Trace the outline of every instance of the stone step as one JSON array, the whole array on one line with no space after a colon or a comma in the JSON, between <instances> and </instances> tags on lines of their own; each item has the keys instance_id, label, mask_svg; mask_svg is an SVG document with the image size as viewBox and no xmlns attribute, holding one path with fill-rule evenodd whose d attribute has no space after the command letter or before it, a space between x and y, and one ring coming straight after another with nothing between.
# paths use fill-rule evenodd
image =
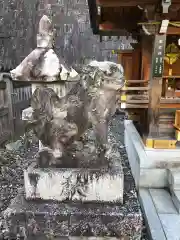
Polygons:
<instances>
[{"instance_id":1,"label":"stone step","mask_svg":"<svg viewBox=\"0 0 180 240\"><path fill-rule=\"evenodd\" d=\"M139 193L139 197L143 213L145 221L150 237L149 239L158 240L167 240L163 230L162 225L158 216L156 208L151 195L148 188L140 188Z\"/></svg>"},{"instance_id":2,"label":"stone step","mask_svg":"<svg viewBox=\"0 0 180 240\"><path fill-rule=\"evenodd\" d=\"M180 233L179 229L180 223L180 216L177 211L172 201L172 197L168 190L166 189L144 189L140 188L139 192L141 204L141 206L144 212L144 216L148 230L150 234L150 238L147 239L160 240L173 240L180 239Z\"/></svg>"},{"instance_id":3,"label":"stone step","mask_svg":"<svg viewBox=\"0 0 180 240\"><path fill-rule=\"evenodd\" d=\"M106 238L102 237L56 237L55 240L119 240L119 238L113 237L104 237ZM38 236L38 238L37 238L33 236L31 237L26 238L26 240L48 240L51 238L43 236ZM129 240L129 237L123 237L125 238L121 238L120 240Z\"/></svg>"},{"instance_id":4,"label":"stone step","mask_svg":"<svg viewBox=\"0 0 180 240\"><path fill-rule=\"evenodd\" d=\"M27 240L35 239L57 239L61 237L95 237L95 239L98 237L115 237L119 239L125 239L140 240L143 226L143 222L141 210L137 199L137 195L133 191L129 191L125 196L125 200L124 204L78 203L73 203L69 201L63 203L59 203L54 201L29 201L25 200L23 191L21 191L6 210L3 215L9 227L8 230L11 235L10 240L19 233L22 237L25 236Z\"/></svg>"},{"instance_id":5,"label":"stone step","mask_svg":"<svg viewBox=\"0 0 180 240\"><path fill-rule=\"evenodd\" d=\"M172 188L171 191L172 200L179 214L180 214L180 190L175 190L175 192Z\"/></svg>"},{"instance_id":6,"label":"stone step","mask_svg":"<svg viewBox=\"0 0 180 240\"><path fill-rule=\"evenodd\" d=\"M172 189L174 191L179 191L180 189L180 168L171 168L173 169L169 169L168 172L168 182L170 189Z\"/></svg>"},{"instance_id":7,"label":"stone step","mask_svg":"<svg viewBox=\"0 0 180 240\"><path fill-rule=\"evenodd\" d=\"M106 238L102 237L56 237L55 240L129 240L129 237L124 237L120 239L116 237L104 237ZM49 237L45 238L44 236L40 236L37 238L33 236L31 237L30 237L27 239L25 240L49 240Z\"/></svg>"},{"instance_id":8,"label":"stone step","mask_svg":"<svg viewBox=\"0 0 180 240\"><path fill-rule=\"evenodd\" d=\"M172 169L168 169L168 181L169 189L171 193L172 200L179 214L180 212L180 168L170 168Z\"/></svg>"},{"instance_id":9,"label":"stone step","mask_svg":"<svg viewBox=\"0 0 180 240\"><path fill-rule=\"evenodd\" d=\"M91 202L95 201L102 202L116 202L123 203L124 181L124 175L121 163L114 169L106 168L108 169L92 169L62 168L48 168L44 169L31 166L26 170L24 172L24 178L26 198L31 199L55 200L60 201L68 200L77 201Z\"/></svg>"},{"instance_id":10,"label":"stone step","mask_svg":"<svg viewBox=\"0 0 180 240\"><path fill-rule=\"evenodd\" d=\"M158 214L177 214L177 210L172 200L172 197L168 190L162 189L149 189L149 192L153 201L155 207Z\"/></svg>"}]
</instances>

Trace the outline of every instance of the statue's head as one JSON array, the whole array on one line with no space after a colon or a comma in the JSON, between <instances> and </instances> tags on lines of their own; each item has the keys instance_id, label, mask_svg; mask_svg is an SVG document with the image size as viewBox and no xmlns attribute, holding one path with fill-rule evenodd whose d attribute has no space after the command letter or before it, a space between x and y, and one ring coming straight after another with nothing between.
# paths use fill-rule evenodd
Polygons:
<instances>
[{"instance_id":1,"label":"statue's head","mask_svg":"<svg viewBox=\"0 0 180 240\"><path fill-rule=\"evenodd\" d=\"M89 77L90 78L84 77L84 82L86 82L87 87L98 88L109 90L116 91L120 90L124 85L125 82L124 77L124 72L123 67L119 64L118 64L111 62L104 61L104 62L93 61L88 64L89 65L84 66L82 73L84 74L84 76L88 75Z\"/></svg>"}]
</instances>

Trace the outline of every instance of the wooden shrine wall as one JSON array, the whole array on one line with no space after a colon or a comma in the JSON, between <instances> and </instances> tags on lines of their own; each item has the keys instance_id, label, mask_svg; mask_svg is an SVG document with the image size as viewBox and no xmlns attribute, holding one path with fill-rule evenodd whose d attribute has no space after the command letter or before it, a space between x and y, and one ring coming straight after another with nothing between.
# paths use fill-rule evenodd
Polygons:
<instances>
[{"instance_id":1,"label":"wooden shrine wall","mask_svg":"<svg viewBox=\"0 0 180 240\"><path fill-rule=\"evenodd\" d=\"M150 78L151 70L152 54L152 42L150 38L145 36L144 37L142 40L141 58L141 79L143 80L147 80L147 82Z\"/></svg>"},{"instance_id":2,"label":"wooden shrine wall","mask_svg":"<svg viewBox=\"0 0 180 240\"><path fill-rule=\"evenodd\" d=\"M136 80L140 79L140 60L141 58L140 51L138 48L137 50L127 51L123 51L118 54L118 63L122 64L123 68L124 68L125 76L126 80Z\"/></svg>"}]
</instances>

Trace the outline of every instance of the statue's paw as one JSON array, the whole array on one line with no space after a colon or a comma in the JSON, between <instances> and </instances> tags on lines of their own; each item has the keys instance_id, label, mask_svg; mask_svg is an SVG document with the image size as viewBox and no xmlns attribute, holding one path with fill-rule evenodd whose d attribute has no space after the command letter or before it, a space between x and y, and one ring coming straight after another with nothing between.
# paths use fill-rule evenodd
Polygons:
<instances>
[{"instance_id":1,"label":"statue's paw","mask_svg":"<svg viewBox=\"0 0 180 240\"><path fill-rule=\"evenodd\" d=\"M54 157L53 156L47 149L41 149L38 153L37 159L37 163L38 167L42 168L46 168L50 166L52 162Z\"/></svg>"},{"instance_id":2,"label":"statue's paw","mask_svg":"<svg viewBox=\"0 0 180 240\"><path fill-rule=\"evenodd\" d=\"M86 197L86 193L82 187L78 187L77 189L77 193L82 197Z\"/></svg>"}]
</instances>

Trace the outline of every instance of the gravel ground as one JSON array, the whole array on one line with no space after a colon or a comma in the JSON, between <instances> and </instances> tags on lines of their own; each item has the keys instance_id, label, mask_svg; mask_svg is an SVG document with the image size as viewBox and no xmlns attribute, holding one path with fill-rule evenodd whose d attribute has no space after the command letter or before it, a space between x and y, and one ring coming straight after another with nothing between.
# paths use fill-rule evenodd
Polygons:
<instances>
[{"instance_id":1,"label":"gravel ground","mask_svg":"<svg viewBox=\"0 0 180 240\"><path fill-rule=\"evenodd\" d=\"M0 230L1 228L2 216L1 212L7 208L10 203L11 200L17 195L18 189L18 188L22 187L24 183L23 178L23 170L32 162L33 162L38 149L37 139L35 142L32 134L30 134L28 143L30 143L28 148L24 148L25 144L27 147L27 143L26 138L22 138L22 147L17 151L8 151L4 149L0 149ZM120 145L122 157L124 164L129 167L128 159L127 156L124 145L124 115L118 115L119 127L116 131L121 131L121 134L118 134L120 139ZM148 240L146 228L144 227L143 233L142 240Z\"/></svg>"},{"instance_id":2,"label":"gravel ground","mask_svg":"<svg viewBox=\"0 0 180 240\"><path fill-rule=\"evenodd\" d=\"M0 149L0 221L2 218L2 211L3 211L7 208L10 203L11 200L17 195L18 191L18 189L22 187L24 183L23 175L23 171L33 160L37 152L38 148L37 139L35 144L34 140L33 142L34 138L31 133L30 135L29 133L29 147L27 148L24 147L27 142L25 138L22 138L22 145L18 151L9 151L5 149Z\"/></svg>"},{"instance_id":3,"label":"gravel ground","mask_svg":"<svg viewBox=\"0 0 180 240\"><path fill-rule=\"evenodd\" d=\"M124 115L121 114L117 115L117 119L114 120L117 121L118 121L118 127L117 131L115 128L113 132L117 132L116 138L119 140L120 146L119 144L119 149L121 153L122 160L122 164L124 169L124 174L126 170L129 172L131 171L125 147L124 142L124 119L127 119L127 116L123 114ZM149 240L146 227L145 228L145 223L144 225L142 235L142 236L141 240ZM113 122L112 120L112 125L115 126L117 126L117 124L113 124Z\"/></svg>"}]
</instances>

